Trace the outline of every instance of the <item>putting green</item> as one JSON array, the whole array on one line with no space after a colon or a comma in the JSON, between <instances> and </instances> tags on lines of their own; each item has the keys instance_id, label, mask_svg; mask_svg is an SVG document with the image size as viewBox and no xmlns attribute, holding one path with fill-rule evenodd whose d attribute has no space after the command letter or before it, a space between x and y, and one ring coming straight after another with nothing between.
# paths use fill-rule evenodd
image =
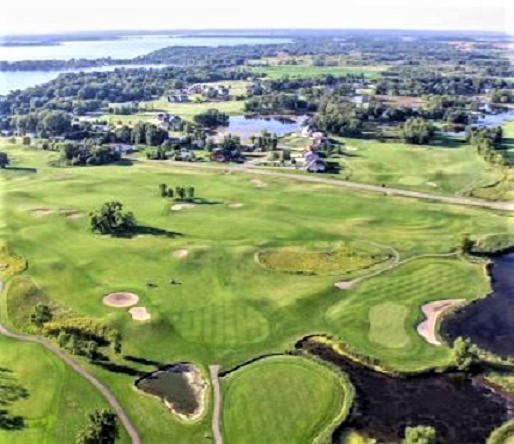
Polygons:
<instances>
[{"instance_id":1,"label":"putting green","mask_svg":"<svg viewBox=\"0 0 514 444\"><path fill-rule=\"evenodd\" d=\"M279 356L262 359L239 369L222 381L223 397L223 427L224 437L227 444L263 443L272 444L292 444L311 443L333 425L334 421L341 422L347 416L353 397L353 390L342 377L326 367L303 357L289 356Z\"/></svg>"},{"instance_id":2,"label":"putting green","mask_svg":"<svg viewBox=\"0 0 514 444\"><path fill-rule=\"evenodd\" d=\"M390 302L386 302L381 304L373 306L369 312L369 337L370 341L389 348L402 348L410 345L410 338L406 330L406 320L410 311L406 306Z\"/></svg>"}]
</instances>

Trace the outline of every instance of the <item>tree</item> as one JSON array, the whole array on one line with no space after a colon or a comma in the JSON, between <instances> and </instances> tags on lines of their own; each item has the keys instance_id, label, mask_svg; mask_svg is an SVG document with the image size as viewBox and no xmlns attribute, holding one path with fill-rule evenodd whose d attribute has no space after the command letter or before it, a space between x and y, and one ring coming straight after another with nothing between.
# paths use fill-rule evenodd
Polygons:
<instances>
[{"instance_id":1,"label":"tree","mask_svg":"<svg viewBox=\"0 0 514 444\"><path fill-rule=\"evenodd\" d=\"M119 202L114 201L104 203L99 211L90 213L90 218L91 228L93 232L97 232L101 234L119 235L131 232L136 227L136 221L132 212L123 212L123 205Z\"/></svg>"},{"instance_id":2,"label":"tree","mask_svg":"<svg viewBox=\"0 0 514 444\"><path fill-rule=\"evenodd\" d=\"M167 192L167 185L165 184L161 184L160 183L159 188L161 195L161 197L167 197L168 193Z\"/></svg>"},{"instance_id":3,"label":"tree","mask_svg":"<svg viewBox=\"0 0 514 444\"><path fill-rule=\"evenodd\" d=\"M430 426L417 426L413 427L406 427L405 432L403 444L436 444L436 432L434 428Z\"/></svg>"},{"instance_id":4,"label":"tree","mask_svg":"<svg viewBox=\"0 0 514 444\"><path fill-rule=\"evenodd\" d=\"M43 323L49 322L52 318L52 314L50 308L46 305L39 303L34 307L33 312L30 317L31 322L40 328L45 324Z\"/></svg>"},{"instance_id":5,"label":"tree","mask_svg":"<svg viewBox=\"0 0 514 444\"><path fill-rule=\"evenodd\" d=\"M192 186L188 186L186 192L187 190L187 197L189 201L194 201L195 192L195 188Z\"/></svg>"},{"instance_id":6,"label":"tree","mask_svg":"<svg viewBox=\"0 0 514 444\"><path fill-rule=\"evenodd\" d=\"M86 343L84 352L86 357L91 360L94 360L98 355L98 343L95 341L91 340Z\"/></svg>"},{"instance_id":7,"label":"tree","mask_svg":"<svg viewBox=\"0 0 514 444\"><path fill-rule=\"evenodd\" d=\"M119 437L119 428L117 422L116 414L110 410L106 409L99 410L97 409L88 415L89 422L84 429L79 432L76 439L76 444L114 444Z\"/></svg>"},{"instance_id":8,"label":"tree","mask_svg":"<svg viewBox=\"0 0 514 444\"><path fill-rule=\"evenodd\" d=\"M8 164L9 166L9 159L7 154L3 152L0 152L0 168L5 168Z\"/></svg>"},{"instance_id":9,"label":"tree","mask_svg":"<svg viewBox=\"0 0 514 444\"><path fill-rule=\"evenodd\" d=\"M402 128L402 136L405 142L419 145L423 144L427 144L430 140L434 133L434 128L428 123L424 119L418 118L409 118L405 123Z\"/></svg>"},{"instance_id":10,"label":"tree","mask_svg":"<svg viewBox=\"0 0 514 444\"><path fill-rule=\"evenodd\" d=\"M467 338L458 337L453 343L452 354L452 360L455 366L458 370L465 371L477 363L479 359L477 347Z\"/></svg>"},{"instance_id":11,"label":"tree","mask_svg":"<svg viewBox=\"0 0 514 444\"><path fill-rule=\"evenodd\" d=\"M226 114L221 112L216 109L209 109L202 113L198 114L194 116L194 120L197 124L205 127L214 128L220 126L227 126L229 123L229 116Z\"/></svg>"}]
</instances>

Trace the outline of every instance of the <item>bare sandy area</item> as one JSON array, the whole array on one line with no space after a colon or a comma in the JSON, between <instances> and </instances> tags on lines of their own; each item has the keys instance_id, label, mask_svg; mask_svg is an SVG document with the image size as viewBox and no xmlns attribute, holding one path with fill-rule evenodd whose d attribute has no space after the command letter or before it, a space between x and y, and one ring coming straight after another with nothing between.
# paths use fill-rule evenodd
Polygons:
<instances>
[{"instance_id":1,"label":"bare sandy area","mask_svg":"<svg viewBox=\"0 0 514 444\"><path fill-rule=\"evenodd\" d=\"M228 207L234 209L241 208L245 205L243 203L235 202L234 203L230 203L229 202Z\"/></svg>"},{"instance_id":2,"label":"bare sandy area","mask_svg":"<svg viewBox=\"0 0 514 444\"><path fill-rule=\"evenodd\" d=\"M138 321L145 321L150 319L151 317L150 313L149 313L145 307L132 307L129 311L130 315L131 315L133 320Z\"/></svg>"},{"instance_id":3,"label":"bare sandy area","mask_svg":"<svg viewBox=\"0 0 514 444\"><path fill-rule=\"evenodd\" d=\"M103 297L102 301L104 305L111 307L120 308L130 307L137 304L139 300L138 296L132 293L124 292L116 292L107 295Z\"/></svg>"},{"instance_id":4,"label":"bare sandy area","mask_svg":"<svg viewBox=\"0 0 514 444\"><path fill-rule=\"evenodd\" d=\"M171 206L171 210L174 211L178 211L195 208L193 204L175 204Z\"/></svg>"},{"instance_id":5,"label":"bare sandy area","mask_svg":"<svg viewBox=\"0 0 514 444\"><path fill-rule=\"evenodd\" d=\"M251 182L256 188L262 188L266 186L266 184L262 181L258 179L252 179Z\"/></svg>"},{"instance_id":6,"label":"bare sandy area","mask_svg":"<svg viewBox=\"0 0 514 444\"><path fill-rule=\"evenodd\" d=\"M55 213L55 211L54 209L42 207L43 208L35 208L30 210L30 212L34 215L38 217L43 217L48 216Z\"/></svg>"},{"instance_id":7,"label":"bare sandy area","mask_svg":"<svg viewBox=\"0 0 514 444\"><path fill-rule=\"evenodd\" d=\"M433 301L423 305L421 309L426 318L426 319L417 326L418 333L429 343L433 345L441 345L441 342L438 340L436 332L437 321L440 315L446 311L459 305L467 300L462 299L451 299L445 300Z\"/></svg>"},{"instance_id":8,"label":"bare sandy area","mask_svg":"<svg viewBox=\"0 0 514 444\"><path fill-rule=\"evenodd\" d=\"M173 250L172 255L173 257L178 259L182 259L188 256L188 250L184 249L179 249L174 251Z\"/></svg>"}]
</instances>

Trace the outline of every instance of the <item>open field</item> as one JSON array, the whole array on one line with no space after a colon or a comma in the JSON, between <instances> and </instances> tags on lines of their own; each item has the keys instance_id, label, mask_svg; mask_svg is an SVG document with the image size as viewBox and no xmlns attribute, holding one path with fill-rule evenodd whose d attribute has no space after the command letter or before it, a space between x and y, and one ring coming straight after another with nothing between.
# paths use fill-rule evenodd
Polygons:
<instances>
[{"instance_id":1,"label":"open field","mask_svg":"<svg viewBox=\"0 0 514 444\"><path fill-rule=\"evenodd\" d=\"M369 78L376 78L381 71L385 70L385 67L377 66L331 66L327 67L323 66L319 67L310 65L272 65L268 66L260 66L252 67L251 71L257 74L266 74L267 77L272 78L280 78L286 76L294 78L302 78L317 77L330 74L336 76L340 76L348 74L359 75L363 74Z\"/></svg>"},{"instance_id":2,"label":"open field","mask_svg":"<svg viewBox=\"0 0 514 444\"><path fill-rule=\"evenodd\" d=\"M7 416L0 415L0 443L13 444L68 443L74 442L76 434L86 423L86 414L93 409L106 407L106 403L96 391L91 389L90 385L42 347L35 344L22 344L0 336L0 405L9 412ZM23 418L24 427L19 430L7 430L8 424L4 419L18 416ZM127 437L123 435L120 442L128 443Z\"/></svg>"},{"instance_id":3,"label":"open field","mask_svg":"<svg viewBox=\"0 0 514 444\"><path fill-rule=\"evenodd\" d=\"M47 163L57 155L7 144L0 147L11 156L14 168L0 172L4 191L4 217L0 232L3 239L9 239L9 248L29 262L23 276L30 276L37 290L63 308L116 326L123 335L123 356L111 358L116 366L106 367L79 362L111 388L142 435L151 442L210 442L210 414L196 424L187 425L172 417L160 402L134 391L132 384L142 373L154 371L157 364L185 361L195 364L206 374L207 365L220 364L223 371L262 354L285 351L301 336L312 333L327 333L340 336L347 342L397 368L427 368L447 361L447 348L435 348L416 335L415 324L423 318L419 306L428 299L469 298L483 294L487 287L482 268L459 260L423 259L363 282L346 293L332 287L338 276L297 276L267 269L255 262L255 254L264 250L313 243L333 244L343 240L373 242L396 248L403 259L426 253L446 253L456 247L463 232L478 236L512 231L513 218L497 212L352 191L324 184L304 183L262 176L266 187L256 188L248 175L205 169L192 169L135 161L133 165L74 168L50 168ZM118 200L134 213L140 225L161 230L128 238L109 238L90 233L87 216L72 220L63 209L86 215L107 200ZM401 348L389 347L374 340L383 328L369 310L383 302L404 305L410 310L404 321L396 323L386 345L406 342ZM207 201L186 211L170 211L173 202L159 196L158 184L195 186L197 196ZM145 322L134 322L127 310L107 307L101 303L104 295L120 291L133 292L153 317ZM26 299L23 293L9 295L13 305ZM185 248L188 256L177 258L172 253ZM233 201L244 204L236 211L227 205ZM369 319L373 319L374 333L370 335ZM181 284L169 285L170 277Z\"/></svg>"},{"instance_id":4,"label":"open field","mask_svg":"<svg viewBox=\"0 0 514 444\"><path fill-rule=\"evenodd\" d=\"M311 443L337 418L339 424L347 415L353 399L353 390L342 377L326 367L303 357L287 356L276 356L263 359L243 367L228 375L222 382L224 405L223 426L225 441L230 444L262 442L273 444L290 444ZM287 411L286 415L276 414Z\"/></svg>"}]
</instances>

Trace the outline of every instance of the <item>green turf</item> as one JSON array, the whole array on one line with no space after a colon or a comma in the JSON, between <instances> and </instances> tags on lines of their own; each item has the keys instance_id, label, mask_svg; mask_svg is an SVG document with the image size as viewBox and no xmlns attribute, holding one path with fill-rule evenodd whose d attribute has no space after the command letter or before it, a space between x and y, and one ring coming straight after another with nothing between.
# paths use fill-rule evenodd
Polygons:
<instances>
[{"instance_id":1,"label":"green turf","mask_svg":"<svg viewBox=\"0 0 514 444\"><path fill-rule=\"evenodd\" d=\"M78 431L87 424L86 414L93 409L107 407L105 401L86 381L69 369L59 360L39 345L20 343L0 336L0 403L2 410L6 410L8 414L0 416L0 443L10 444L73 443ZM5 418L12 418L17 416L23 418L23 426L21 430L7 430ZM124 434L120 442L129 442Z\"/></svg>"},{"instance_id":2,"label":"green turf","mask_svg":"<svg viewBox=\"0 0 514 444\"><path fill-rule=\"evenodd\" d=\"M345 412L341 420L346 417L352 396L352 390L343 379L331 370L317 363L302 357L285 356L267 358L243 367L227 377L222 383L224 404L223 425L224 438L227 444L242 444L259 442L273 444L293 444L310 443L337 418L340 412Z\"/></svg>"},{"instance_id":3,"label":"green turf","mask_svg":"<svg viewBox=\"0 0 514 444\"><path fill-rule=\"evenodd\" d=\"M252 67L251 71L258 74L266 74L267 77L275 79L287 76L297 78L306 78L317 77L330 74L336 76L340 76L348 74L358 75L363 74L369 78L376 78L385 67L378 66L346 66L320 67L309 65L273 65L269 66Z\"/></svg>"},{"instance_id":4,"label":"green turf","mask_svg":"<svg viewBox=\"0 0 514 444\"><path fill-rule=\"evenodd\" d=\"M479 267L454 260L425 260L398 268L343 292L332 287L338 276L298 276L265 269L254 259L257 252L268 249L317 244L333 244L344 241L377 243L396 248L403 259L425 253L446 253L457 246L463 233L479 236L512 231L512 219L497 212L350 191L326 185L262 178L267 186L256 189L249 175L174 167L159 163L135 162L133 166L111 166L76 168L50 168L47 163L58 155L4 143L0 149L8 151L14 166L37 169L0 171L5 203L0 238L9 240L9 247L29 262L25 273L40 292L56 303L84 316L101 319L118 328L123 336L123 354L163 364L181 361L192 362L204 370L211 364L221 364L224 370L258 356L290 348L299 337L311 333L331 333L398 369L428 368L447 359L447 351L424 342L414 330L423 300L477 296L485 291L485 278ZM121 357L112 359L119 367L109 370L81 362L112 389L141 433L150 442L210 443L210 412L199 422L189 426L172 417L159 401L136 392L131 386L137 377L126 372L153 372L155 364L136 363ZM145 235L117 239L91 234L87 217L71 220L62 209L86 214L112 199L120 200L142 225L182 233L174 237ZM407 306L410 312L404 324L411 343L401 348L389 348L369 340L369 309L386 301ZM123 290L137 293L153 319L139 324L131 319L126 310L104 307L101 302L103 294ZM186 211L170 211L171 202L159 196L158 184L194 185L198 196L211 202ZM188 249L189 255L183 259L174 258L172 252L180 248ZM22 294L14 294L12 306L26 300ZM35 208L53 210L45 216L34 212ZM236 210L228 206L231 201L245 204ZM169 285L170 277L180 281L182 285ZM11 318L24 315L25 307Z\"/></svg>"},{"instance_id":5,"label":"green turf","mask_svg":"<svg viewBox=\"0 0 514 444\"><path fill-rule=\"evenodd\" d=\"M407 347L410 343L410 338L406 322L409 312L409 307L391 302L385 302L374 306L369 311L369 340L377 344L387 348L402 348Z\"/></svg>"}]
</instances>

